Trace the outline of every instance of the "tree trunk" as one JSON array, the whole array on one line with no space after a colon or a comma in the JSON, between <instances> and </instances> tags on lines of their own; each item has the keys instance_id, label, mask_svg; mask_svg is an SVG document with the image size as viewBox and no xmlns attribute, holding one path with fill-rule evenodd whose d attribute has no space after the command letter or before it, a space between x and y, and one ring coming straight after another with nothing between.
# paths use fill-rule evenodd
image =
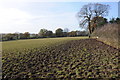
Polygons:
<instances>
[{"instance_id":1,"label":"tree trunk","mask_svg":"<svg viewBox=\"0 0 120 80\"><path fill-rule=\"evenodd\" d=\"M88 26L89 28L89 38L91 38L91 34L92 32L91 28L91 24L89 20Z\"/></svg>"}]
</instances>

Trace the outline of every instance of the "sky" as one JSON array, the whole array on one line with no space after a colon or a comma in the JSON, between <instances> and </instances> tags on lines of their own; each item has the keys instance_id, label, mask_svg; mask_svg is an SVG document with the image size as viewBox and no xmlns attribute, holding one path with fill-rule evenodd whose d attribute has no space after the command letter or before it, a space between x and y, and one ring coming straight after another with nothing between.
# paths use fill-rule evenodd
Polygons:
<instances>
[{"instance_id":1,"label":"sky","mask_svg":"<svg viewBox=\"0 0 120 80\"><path fill-rule=\"evenodd\" d=\"M95 0L83 0L85 1L77 0L65 0L67 1L59 0L48 0L50 1L44 0L24 0L0 0L0 33L13 33L18 32L22 33L27 32L33 33L37 33L41 30L40 29L46 28L44 29L52 30L54 33L56 29L60 28L65 29L63 28L68 28L70 31L75 30L83 30L79 27L79 23L77 19L76 14L79 12L83 5L93 2L95 3ZM99 3L106 4L110 5L110 9L109 14L106 18L110 19L114 17L118 17L118 0L110 0L108 0L112 2L108 2L107 0L104 0L104 2L101 2L101 0L97 0Z\"/></svg>"}]
</instances>

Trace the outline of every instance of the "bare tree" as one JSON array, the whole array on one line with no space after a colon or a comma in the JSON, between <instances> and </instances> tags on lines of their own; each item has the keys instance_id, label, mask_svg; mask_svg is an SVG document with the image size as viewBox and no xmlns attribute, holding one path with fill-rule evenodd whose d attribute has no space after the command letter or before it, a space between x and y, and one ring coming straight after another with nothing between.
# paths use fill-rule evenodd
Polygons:
<instances>
[{"instance_id":1,"label":"bare tree","mask_svg":"<svg viewBox=\"0 0 120 80\"><path fill-rule=\"evenodd\" d=\"M64 28L63 32L67 32L68 34L69 30L68 28Z\"/></svg>"},{"instance_id":2,"label":"bare tree","mask_svg":"<svg viewBox=\"0 0 120 80\"><path fill-rule=\"evenodd\" d=\"M79 11L77 15L78 15L79 20L80 24L79 22L80 27L86 27L86 25L89 31L89 38L92 33L92 30L91 21L94 17L107 16L109 8L109 5L107 5L96 3L90 3L88 4L83 6L80 11ZM97 17L96 20L94 22L96 25Z\"/></svg>"}]
</instances>

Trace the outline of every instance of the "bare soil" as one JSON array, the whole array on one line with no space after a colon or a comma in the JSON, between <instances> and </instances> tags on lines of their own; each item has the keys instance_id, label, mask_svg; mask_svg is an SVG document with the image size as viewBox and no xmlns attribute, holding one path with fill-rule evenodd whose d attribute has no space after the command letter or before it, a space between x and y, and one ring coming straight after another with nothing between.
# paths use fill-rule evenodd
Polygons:
<instances>
[{"instance_id":1,"label":"bare soil","mask_svg":"<svg viewBox=\"0 0 120 80\"><path fill-rule=\"evenodd\" d=\"M28 50L27 54L23 55L18 56L20 57L10 58L3 58L4 61L2 67L3 72L2 74L3 79L8 78L12 78L16 79L21 78L60 78L118 78L119 70L120 70L118 67L118 53L120 49L117 49L111 46L107 45L102 42L98 41L95 39L83 39L79 40L76 40L70 41L64 44L53 46L55 47L47 47L44 49L40 49L36 48L32 50Z\"/></svg>"}]
</instances>

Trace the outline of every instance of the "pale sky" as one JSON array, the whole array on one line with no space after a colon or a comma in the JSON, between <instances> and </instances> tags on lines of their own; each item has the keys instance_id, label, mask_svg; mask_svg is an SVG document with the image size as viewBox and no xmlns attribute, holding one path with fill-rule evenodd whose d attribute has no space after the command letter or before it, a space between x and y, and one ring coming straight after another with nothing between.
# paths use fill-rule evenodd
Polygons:
<instances>
[{"instance_id":1,"label":"pale sky","mask_svg":"<svg viewBox=\"0 0 120 80\"><path fill-rule=\"evenodd\" d=\"M63 28L61 29L67 28L71 31L72 30L81 30L79 26L78 21L76 15L78 11L79 13L80 8L82 8L82 6L89 3L90 2L95 2L95 0L83 0L86 2L84 2L81 0L49 0L49 2L46 0L0 0L0 33L9 33L20 32L25 33L23 32L37 33L43 28L54 31L58 28ZM102 4L107 4L111 6L110 10L109 15L107 18L109 19L114 17L118 17L118 1L120 0L114 0L114 3L113 0L104 0L102 1L106 1L106 2L102 2ZM102 0L98 0L97 1L101 3ZM112 2L107 2L109 1L111 1Z\"/></svg>"}]
</instances>

